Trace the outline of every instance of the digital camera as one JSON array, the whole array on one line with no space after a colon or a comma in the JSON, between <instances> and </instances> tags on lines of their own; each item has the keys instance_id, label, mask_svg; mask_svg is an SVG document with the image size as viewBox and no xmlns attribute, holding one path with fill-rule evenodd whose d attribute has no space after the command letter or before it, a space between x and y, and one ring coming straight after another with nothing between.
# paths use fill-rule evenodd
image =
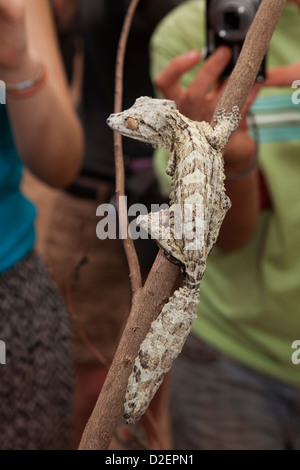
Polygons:
<instances>
[{"instance_id":1,"label":"digital camera","mask_svg":"<svg viewBox=\"0 0 300 470\"><path fill-rule=\"evenodd\" d=\"M236 63L243 45L246 35L253 21L262 0L207 0L206 5L206 37L207 41L206 48L206 57L213 53L216 48L222 45L228 46L232 52L232 59L220 78L225 78L229 76L233 69ZM264 58L257 76L257 81L261 83L265 78L265 58Z\"/></svg>"}]
</instances>

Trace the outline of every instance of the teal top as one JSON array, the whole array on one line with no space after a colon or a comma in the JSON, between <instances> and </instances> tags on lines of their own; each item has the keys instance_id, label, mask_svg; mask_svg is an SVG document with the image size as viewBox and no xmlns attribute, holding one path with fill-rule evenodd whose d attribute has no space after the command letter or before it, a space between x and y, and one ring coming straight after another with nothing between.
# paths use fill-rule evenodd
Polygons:
<instances>
[{"instance_id":1,"label":"teal top","mask_svg":"<svg viewBox=\"0 0 300 470\"><path fill-rule=\"evenodd\" d=\"M35 207L24 196L21 191L20 186L22 175L22 164L15 147L10 127L5 105L0 105L0 274L11 268L28 254L31 250L34 244L35 238L34 222L35 216Z\"/></svg>"},{"instance_id":2,"label":"teal top","mask_svg":"<svg viewBox=\"0 0 300 470\"><path fill-rule=\"evenodd\" d=\"M259 166L265 180L272 203L272 209L261 211L259 223L254 237L244 248L233 254L225 254L215 246L207 261L207 267L200 289L198 316L193 325L193 334L214 345L224 352L257 370L300 387L300 365L292 362L293 342L300 339L300 251L299 244L300 220L300 106L293 103L292 96L294 89L288 88L263 88L252 109L259 143ZM152 39L152 72L154 77L176 55L195 48L202 49L205 39L205 0L186 2L169 14L159 26ZM268 68L300 61L300 16L295 4L291 3L286 6L270 45L267 57ZM155 155L157 172L163 187L170 187L165 171L168 154L160 149ZM197 73L198 67L183 77L182 84L187 85Z\"/></svg>"}]
</instances>

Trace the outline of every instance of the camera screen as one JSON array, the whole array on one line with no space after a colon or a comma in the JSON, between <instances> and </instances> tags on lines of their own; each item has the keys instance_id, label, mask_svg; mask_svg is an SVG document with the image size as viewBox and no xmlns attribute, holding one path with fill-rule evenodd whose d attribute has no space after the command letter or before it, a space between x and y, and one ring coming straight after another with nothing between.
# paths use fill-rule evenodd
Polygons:
<instances>
[{"instance_id":1,"label":"camera screen","mask_svg":"<svg viewBox=\"0 0 300 470\"><path fill-rule=\"evenodd\" d=\"M224 15L224 29L227 31L239 30L240 28L240 16L238 12L236 11L233 11L229 12L225 12Z\"/></svg>"}]
</instances>

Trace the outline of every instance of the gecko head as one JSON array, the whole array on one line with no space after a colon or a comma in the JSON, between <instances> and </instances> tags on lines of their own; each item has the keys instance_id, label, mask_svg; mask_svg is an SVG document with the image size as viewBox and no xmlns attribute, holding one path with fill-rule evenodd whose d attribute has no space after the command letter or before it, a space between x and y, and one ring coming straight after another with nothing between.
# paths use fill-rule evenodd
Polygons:
<instances>
[{"instance_id":1,"label":"gecko head","mask_svg":"<svg viewBox=\"0 0 300 470\"><path fill-rule=\"evenodd\" d=\"M155 99L147 97L140 97L131 108L120 113L111 114L107 120L107 124L114 130L120 133L124 136L150 144L154 147L158 147L170 149L172 148L174 136L172 117L175 118L179 114L176 106L174 102L170 100L160 99Z\"/></svg>"}]
</instances>

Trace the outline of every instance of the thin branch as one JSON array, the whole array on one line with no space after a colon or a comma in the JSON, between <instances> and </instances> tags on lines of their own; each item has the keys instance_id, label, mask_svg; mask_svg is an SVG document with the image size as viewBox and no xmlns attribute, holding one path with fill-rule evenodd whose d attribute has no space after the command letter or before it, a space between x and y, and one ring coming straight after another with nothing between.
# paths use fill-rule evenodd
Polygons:
<instances>
[{"instance_id":1,"label":"thin branch","mask_svg":"<svg viewBox=\"0 0 300 470\"><path fill-rule=\"evenodd\" d=\"M108 449L114 430L122 415L125 395L129 376L132 370L134 360L138 353L141 344L149 330L150 324L158 315L163 305L168 299L172 291L178 272L178 268L165 259L160 251L143 289L139 291L135 297L130 315L118 348L101 393L84 432L79 449L100 450ZM238 73L234 71L233 76L229 81L223 96L216 109L223 107L227 110L231 110L234 105L238 105L242 110L257 74L256 66L261 63L266 51L267 44L276 28L280 16L286 0L263 0L254 22L250 36L251 40L246 39L246 44L241 53L238 68ZM248 80L244 78L244 66L248 75ZM263 46L257 47L261 42ZM257 39L254 43L253 37Z\"/></svg>"},{"instance_id":2,"label":"thin branch","mask_svg":"<svg viewBox=\"0 0 300 470\"><path fill-rule=\"evenodd\" d=\"M129 268L133 297L142 286L142 280L140 267L138 258L133 241L128 232L129 223L125 204L123 204L125 195L125 177L124 162L122 142L122 136L118 133L114 132L115 165L116 173L116 194L120 225L121 233L121 237L127 258ZM123 92L123 73L126 47L131 26L134 14L140 0L132 0L127 12L120 38L117 55L116 64L115 99L114 112L118 113L122 111Z\"/></svg>"}]
</instances>

